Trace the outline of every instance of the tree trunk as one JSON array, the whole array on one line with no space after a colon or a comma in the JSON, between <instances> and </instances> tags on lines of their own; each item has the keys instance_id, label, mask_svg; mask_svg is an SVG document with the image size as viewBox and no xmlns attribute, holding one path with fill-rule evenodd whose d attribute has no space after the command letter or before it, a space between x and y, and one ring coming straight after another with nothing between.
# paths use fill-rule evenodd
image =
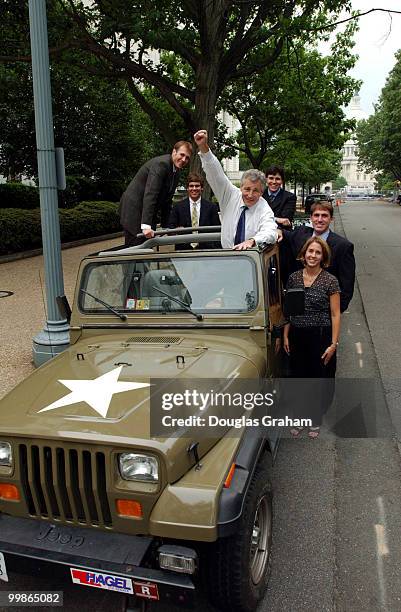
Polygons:
<instances>
[{"instance_id":1,"label":"tree trunk","mask_svg":"<svg viewBox=\"0 0 401 612\"><path fill-rule=\"evenodd\" d=\"M194 115L194 126L195 130L204 129L208 131L208 140L210 148L214 150L214 142L216 119L216 105L218 97L217 86L217 79L219 58L215 56L211 62L205 65L201 62L197 71L196 78L195 110ZM200 159L197 150L191 160L190 170L199 173L203 174ZM209 185L205 182L204 197L209 199L211 191Z\"/></svg>"}]
</instances>

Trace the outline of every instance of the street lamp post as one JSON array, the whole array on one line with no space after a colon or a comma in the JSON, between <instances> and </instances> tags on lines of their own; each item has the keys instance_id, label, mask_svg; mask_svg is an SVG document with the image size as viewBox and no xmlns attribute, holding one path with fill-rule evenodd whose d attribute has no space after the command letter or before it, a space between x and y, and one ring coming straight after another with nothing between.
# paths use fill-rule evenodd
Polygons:
<instances>
[{"instance_id":1,"label":"street lamp post","mask_svg":"<svg viewBox=\"0 0 401 612\"><path fill-rule=\"evenodd\" d=\"M46 289L47 319L43 329L33 338L33 359L37 367L66 348L69 343L69 327L66 319L62 318L57 308L56 297L64 293L57 191L57 183L50 80L46 8L46 0L29 0L29 9L35 120L38 167L42 234Z\"/></svg>"}]
</instances>

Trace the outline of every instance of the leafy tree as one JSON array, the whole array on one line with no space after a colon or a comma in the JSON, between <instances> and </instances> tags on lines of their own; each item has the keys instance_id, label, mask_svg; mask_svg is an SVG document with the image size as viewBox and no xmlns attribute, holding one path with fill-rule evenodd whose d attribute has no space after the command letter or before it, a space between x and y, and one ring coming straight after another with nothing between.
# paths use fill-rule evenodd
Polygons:
<instances>
[{"instance_id":1,"label":"leafy tree","mask_svg":"<svg viewBox=\"0 0 401 612\"><path fill-rule=\"evenodd\" d=\"M273 161L284 166L286 170L286 176L288 180L294 183L312 186L319 186L321 183L333 180L339 173L341 166L341 153L337 150L333 150L323 146L319 146L311 148L304 146L297 146L293 143L289 141L280 141L271 151L271 157L267 162Z\"/></svg>"},{"instance_id":2,"label":"leafy tree","mask_svg":"<svg viewBox=\"0 0 401 612\"><path fill-rule=\"evenodd\" d=\"M127 182L145 160L166 149L167 144L155 131L149 118L133 99L124 81L106 78L96 74L96 62L92 61L93 74L89 74L76 66L81 55L79 51L69 49L63 64L52 62L51 69L55 139L56 146L63 146L65 150L66 171L68 175L88 177L94 180ZM0 173L12 179L22 174L31 177L37 176L37 168L31 68L28 62L0 63ZM5 1L0 26L0 51L10 44L11 36L15 48L27 51L26 45L29 38L29 23L26 2L18 0L13 7ZM50 12L49 27L50 40L59 35L67 19L56 12Z\"/></svg>"},{"instance_id":3,"label":"leafy tree","mask_svg":"<svg viewBox=\"0 0 401 612\"><path fill-rule=\"evenodd\" d=\"M57 66L52 69L53 110L56 146L65 147L66 174L83 176L97 180L111 180L128 181L145 160L162 150L166 145L161 139L156 137L149 119L132 99L124 83L112 83L98 77L90 77L73 67L64 66L62 70ZM0 122L2 126L0 137L0 172L9 177L15 177L21 174L32 177L37 175L35 133L31 76L29 67L19 65L11 70L0 66Z\"/></svg>"},{"instance_id":4,"label":"leafy tree","mask_svg":"<svg viewBox=\"0 0 401 612\"><path fill-rule=\"evenodd\" d=\"M342 176L340 175L334 179L333 182L332 186L334 191L344 188L347 184L347 180Z\"/></svg>"},{"instance_id":5,"label":"leafy tree","mask_svg":"<svg viewBox=\"0 0 401 612\"><path fill-rule=\"evenodd\" d=\"M350 9L350 0L291 0L247 0L213 0L209 1L187 0L114 0L110 2L94 0L87 7L77 0L52 0L58 2L75 25L70 32L71 42L99 59L104 70L129 80L131 89L136 89L136 98L169 142L176 138L156 108L151 106L140 86L147 84L156 90L182 120L189 135L201 126L208 129L212 141L215 134L215 121L218 101L226 86L239 79L247 79L275 63L287 41L315 28L324 28L331 24L342 9ZM156 62L150 61L148 49L156 49L162 52Z\"/></svg>"},{"instance_id":6,"label":"leafy tree","mask_svg":"<svg viewBox=\"0 0 401 612\"><path fill-rule=\"evenodd\" d=\"M347 104L359 85L358 81L348 76L348 70L353 66L355 59L351 52L353 44L352 35L355 28L354 23L347 32L339 35L332 47L332 54L328 57L324 57L301 42L294 43L278 58L273 66L264 70L250 79L236 82L228 88L220 103L239 121L238 147L249 159L253 167L261 167L266 157L271 157L269 151L279 140L289 141L299 146L315 147L320 146L336 149L340 148L354 122L347 120L341 107Z\"/></svg>"},{"instance_id":7,"label":"leafy tree","mask_svg":"<svg viewBox=\"0 0 401 612\"><path fill-rule=\"evenodd\" d=\"M380 192L385 192L394 191L394 189L399 189L399 186L392 176L390 176L387 174L377 173L374 178L375 178L375 189Z\"/></svg>"},{"instance_id":8,"label":"leafy tree","mask_svg":"<svg viewBox=\"0 0 401 612\"><path fill-rule=\"evenodd\" d=\"M35 125L32 94L32 83L25 65L18 65L10 67L0 65L0 173L12 180L23 174L30 176L36 174L34 168L36 160Z\"/></svg>"},{"instance_id":9,"label":"leafy tree","mask_svg":"<svg viewBox=\"0 0 401 612\"><path fill-rule=\"evenodd\" d=\"M401 50L396 53L396 63L389 75L380 96L379 101L375 108L375 112L369 118L358 123L356 134L357 138L359 158L369 172L373 172L379 170L392 177L393 181L401 179L401 98L400 94L401 88Z\"/></svg>"}]
</instances>

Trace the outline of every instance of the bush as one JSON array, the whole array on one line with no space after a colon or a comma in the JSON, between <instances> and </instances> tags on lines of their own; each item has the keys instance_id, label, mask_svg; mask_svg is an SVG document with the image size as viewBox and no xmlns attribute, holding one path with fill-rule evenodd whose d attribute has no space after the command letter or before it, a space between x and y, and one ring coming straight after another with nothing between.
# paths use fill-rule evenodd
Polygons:
<instances>
[{"instance_id":1,"label":"bush","mask_svg":"<svg viewBox=\"0 0 401 612\"><path fill-rule=\"evenodd\" d=\"M103 201L95 202L87 201L81 203L71 210L64 210L60 211L60 221L61 241L66 242L84 238L117 232L121 230L117 203Z\"/></svg>"},{"instance_id":2,"label":"bush","mask_svg":"<svg viewBox=\"0 0 401 612\"><path fill-rule=\"evenodd\" d=\"M116 202L120 200L121 196L125 189L125 182L118 180L99 180L95 181L86 177L78 176L66 176L67 187L65 191L59 192L59 204L60 208L71 208L77 205L77 203L88 200L95 201L107 201Z\"/></svg>"},{"instance_id":3,"label":"bush","mask_svg":"<svg viewBox=\"0 0 401 612\"><path fill-rule=\"evenodd\" d=\"M67 188L63 191L58 191L58 203L60 209L69 209L73 208L83 201L99 201L118 202L125 188L125 183L118 180L108 180L94 181L85 177L71 176L67 178ZM10 208L15 209L33 210L40 207L39 192L39 188L25 185L21 183L0 183L0 209Z\"/></svg>"},{"instance_id":4,"label":"bush","mask_svg":"<svg viewBox=\"0 0 401 612\"><path fill-rule=\"evenodd\" d=\"M14 182L16 183L9 182L9 183L0 183L0 209L8 208L17 209L31 210L39 207L39 189L36 187L24 185L25 184Z\"/></svg>"},{"instance_id":5,"label":"bush","mask_svg":"<svg viewBox=\"0 0 401 612\"><path fill-rule=\"evenodd\" d=\"M88 201L81 203L71 210L61 210L59 214L60 219L61 242L68 242L85 238L113 233L121 230L117 204L112 202L92 202ZM0 254L4 254L33 249L40 248L42 244L40 210L0 209Z\"/></svg>"}]
</instances>

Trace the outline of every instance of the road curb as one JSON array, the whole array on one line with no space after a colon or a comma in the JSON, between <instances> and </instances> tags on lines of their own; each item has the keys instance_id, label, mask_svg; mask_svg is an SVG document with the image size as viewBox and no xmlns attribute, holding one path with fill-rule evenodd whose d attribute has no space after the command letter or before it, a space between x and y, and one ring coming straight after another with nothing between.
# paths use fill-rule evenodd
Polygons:
<instances>
[{"instance_id":1,"label":"road curb","mask_svg":"<svg viewBox=\"0 0 401 612\"><path fill-rule=\"evenodd\" d=\"M91 237L61 244L61 250L82 246L88 244L109 240L115 239L116 238L123 237L123 232L116 232L116 233L98 236ZM38 256L43 254L43 249L39 248L41 249L36 249L3 255L0 256L0 264L5 263L16 261L27 258Z\"/></svg>"}]
</instances>

